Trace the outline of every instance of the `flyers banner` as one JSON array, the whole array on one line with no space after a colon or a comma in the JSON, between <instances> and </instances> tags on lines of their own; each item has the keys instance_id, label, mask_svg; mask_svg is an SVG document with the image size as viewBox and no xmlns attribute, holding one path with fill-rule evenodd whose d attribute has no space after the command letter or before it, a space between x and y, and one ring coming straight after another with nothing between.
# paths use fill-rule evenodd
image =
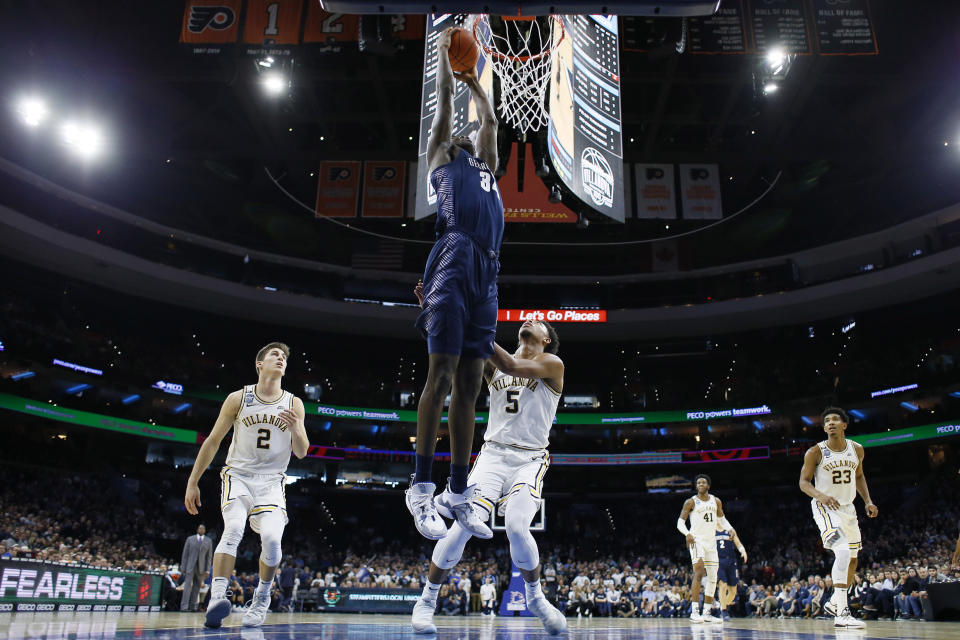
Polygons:
<instances>
[{"instance_id":1,"label":"flyers banner","mask_svg":"<svg viewBox=\"0 0 960 640\"><path fill-rule=\"evenodd\" d=\"M519 143L514 142L511 146L510 158L507 164L507 173L497 181L504 207L505 222L548 222L571 223L577 222L577 214L560 203L551 203L549 199L549 190L541 179L537 177L533 158L532 145L524 144L524 158L521 164L518 154ZM522 164L524 170L522 183L519 178L519 168Z\"/></svg>"},{"instance_id":2,"label":"flyers banner","mask_svg":"<svg viewBox=\"0 0 960 640\"><path fill-rule=\"evenodd\" d=\"M635 172L637 207L637 217L643 219L673 219L677 218L674 173L674 168L672 164L635 164Z\"/></svg>"},{"instance_id":3,"label":"flyers banner","mask_svg":"<svg viewBox=\"0 0 960 640\"><path fill-rule=\"evenodd\" d=\"M812 0L815 28L820 55L878 55L878 49L870 13L868 0Z\"/></svg>"},{"instance_id":4,"label":"flyers banner","mask_svg":"<svg viewBox=\"0 0 960 640\"><path fill-rule=\"evenodd\" d=\"M21 611L159 611L161 594L162 576L157 574L112 571L72 565L0 559L0 610Z\"/></svg>"},{"instance_id":5,"label":"flyers banner","mask_svg":"<svg viewBox=\"0 0 960 640\"><path fill-rule=\"evenodd\" d=\"M438 56L437 41L441 32L450 26L471 26L463 22L464 16L453 14L432 14L427 16L424 61L424 80L422 92L416 190L415 219L420 219L436 213L436 194L429 181L429 164L426 156L429 137L437 105L437 78ZM479 129L478 119L470 91L465 83L455 82L451 135L456 136L470 135ZM492 69L485 56L480 56L477 67L477 74L481 85L493 105ZM489 40L489 31L484 29L480 36ZM496 171L496 167L491 167L491 171Z\"/></svg>"},{"instance_id":6,"label":"flyers banner","mask_svg":"<svg viewBox=\"0 0 960 640\"><path fill-rule=\"evenodd\" d=\"M607 310L591 309L562 309L558 310L512 309L498 309L498 322L523 322L527 320L537 320L551 322L605 323L607 319Z\"/></svg>"},{"instance_id":7,"label":"flyers banner","mask_svg":"<svg viewBox=\"0 0 960 640\"><path fill-rule=\"evenodd\" d=\"M223 44L236 42L238 34L242 7L242 0L187 0L180 39L181 43L196 44ZM210 52L219 52L219 48L213 47Z\"/></svg>"},{"instance_id":8,"label":"flyers banner","mask_svg":"<svg viewBox=\"0 0 960 640\"><path fill-rule=\"evenodd\" d=\"M548 131L549 154L554 168L562 181L579 199L598 212L622 222L625 215L621 116L620 109L620 82L617 17L609 15L568 15L562 17L566 35L561 41L561 31L554 34L549 107L551 116Z\"/></svg>"},{"instance_id":9,"label":"flyers banner","mask_svg":"<svg viewBox=\"0 0 960 640\"><path fill-rule=\"evenodd\" d=\"M247 0L247 9L244 23L243 42L247 44L252 44L268 46L275 45L295 45L300 43L300 29L303 4L301 0Z\"/></svg>"},{"instance_id":10,"label":"flyers banner","mask_svg":"<svg viewBox=\"0 0 960 640\"><path fill-rule=\"evenodd\" d=\"M682 211L684 219L721 219L723 216L721 200L718 165L679 164Z\"/></svg>"},{"instance_id":11,"label":"flyers banner","mask_svg":"<svg viewBox=\"0 0 960 640\"><path fill-rule=\"evenodd\" d=\"M406 163L402 161L384 162L366 161L364 165L363 192L361 215L365 217L403 217L404 207L404 190L406 178Z\"/></svg>"},{"instance_id":12,"label":"flyers banner","mask_svg":"<svg viewBox=\"0 0 960 640\"><path fill-rule=\"evenodd\" d=\"M316 207L316 217L343 217L352 218L356 216L359 202L361 171L361 161L325 161L320 163Z\"/></svg>"}]
</instances>

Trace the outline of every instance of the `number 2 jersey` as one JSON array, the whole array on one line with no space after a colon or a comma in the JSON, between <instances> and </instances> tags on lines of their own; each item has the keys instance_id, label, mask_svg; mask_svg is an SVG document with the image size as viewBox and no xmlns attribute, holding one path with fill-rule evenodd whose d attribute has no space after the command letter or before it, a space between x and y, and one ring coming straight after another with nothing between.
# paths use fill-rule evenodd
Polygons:
<instances>
[{"instance_id":1,"label":"number 2 jersey","mask_svg":"<svg viewBox=\"0 0 960 640\"><path fill-rule=\"evenodd\" d=\"M821 452L821 460L816 468L814 482L816 489L836 499L840 505L848 505L853 503L856 495L856 475L860 462L853 441L846 439L846 447L842 452L836 452L829 448L827 439L818 443Z\"/></svg>"},{"instance_id":2,"label":"number 2 jersey","mask_svg":"<svg viewBox=\"0 0 960 640\"><path fill-rule=\"evenodd\" d=\"M546 449L549 443L549 433L553 423L561 394L550 387L544 380L537 378L519 378L496 370L489 383L490 397L489 421L483 440L531 450Z\"/></svg>"},{"instance_id":3,"label":"number 2 jersey","mask_svg":"<svg viewBox=\"0 0 960 640\"><path fill-rule=\"evenodd\" d=\"M285 390L276 401L266 402L257 395L255 384L243 387L240 409L233 423L233 434L226 460L226 468L244 473L261 475L285 473L290 459L292 447L292 438L290 428L279 417L280 410L292 408L294 395Z\"/></svg>"}]
</instances>

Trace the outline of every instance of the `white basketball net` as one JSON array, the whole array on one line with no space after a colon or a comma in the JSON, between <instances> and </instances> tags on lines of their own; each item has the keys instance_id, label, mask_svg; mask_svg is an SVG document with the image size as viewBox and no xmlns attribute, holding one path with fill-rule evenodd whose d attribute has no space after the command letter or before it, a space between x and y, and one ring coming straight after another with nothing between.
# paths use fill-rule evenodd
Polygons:
<instances>
[{"instance_id":1,"label":"white basketball net","mask_svg":"<svg viewBox=\"0 0 960 640\"><path fill-rule=\"evenodd\" d=\"M548 123L548 114L545 101L551 71L551 56L553 49L565 35L562 20L557 16L550 16L545 27L537 20L503 19L504 31L498 33L491 29L488 15L482 14L477 19L473 26L474 35L500 80L500 95L499 112L507 122L521 133L536 131ZM489 43L484 36L489 33ZM554 39L556 34L559 38L555 44Z\"/></svg>"}]
</instances>

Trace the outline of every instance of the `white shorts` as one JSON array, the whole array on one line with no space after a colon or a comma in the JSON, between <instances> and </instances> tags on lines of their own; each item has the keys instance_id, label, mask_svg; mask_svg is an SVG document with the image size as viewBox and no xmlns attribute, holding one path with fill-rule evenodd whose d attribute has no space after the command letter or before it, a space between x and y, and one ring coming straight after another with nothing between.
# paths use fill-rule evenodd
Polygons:
<instances>
[{"instance_id":1,"label":"white shorts","mask_svg":"<svg viewBox=\"0 0 960 640\"><path fill-rule=\"evenodd\" d=\"M827 546L827 539L833 535L838 530L842 532L846 538L851 551L859 551L862 547L862 540L855 508L853 504L841 505L839 509L832 510L827 508L817 500L811 500L811 507L814 520L820 532L822 542Z\"/></svg>"},{"instance_id":2,"label":"white shorts","mask_svg":"<svg viewBox=\"0 0 960 640\"><path fill-rule=\"evenodd\" d=\"M711 540L696 539L692 546L688 545L691 557L692 565L696 565L698 562L703 561L705 567L708 565L719 566L718 552L715 538Z\"/></svg>"},{"instance_id":3,"label":"white shorts","mask_svg":"<svg viewBox=\"0 0 960 640\"><path fill-rule=\"evenodd\" d=\"M516 492L526 487L537 501L542 499L543 480L550 463L549 453L544 449L527 450L492 442L485 442L469 475L468 484L478 484L480 491L480 497L474 499L477 505L483 507L488 514L492 512L495 505L499 505L498 511L502 514L505 509L506 501Z\"/></svg>"},{"instance_id":4,"label":"white shorts","mask_svg":"<svg viewBox=\"0 0 960 640\"><path fill-rule=\"evenodd\" d=\"M274 474L260 475L243 473L226 466L221 472L221 509L225 521L232 518L248 518L253 531L259 533L259 519L266 514L277 511L282 512L285 524L287 521L285 495L285 474Z\"/></svg>"}]
</instances>

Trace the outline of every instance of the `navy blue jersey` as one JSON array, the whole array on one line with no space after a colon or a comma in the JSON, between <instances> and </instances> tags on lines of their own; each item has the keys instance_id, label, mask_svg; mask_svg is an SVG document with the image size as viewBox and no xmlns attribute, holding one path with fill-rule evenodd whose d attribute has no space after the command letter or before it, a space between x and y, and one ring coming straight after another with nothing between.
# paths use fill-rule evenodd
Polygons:
<instances>
[{"instance_id":1,"label":"navy blue jersey","mask_svg":"<svg viewBox=\"0 0 960 640\"><path fill-rule=\"evenodd\" d=\"M717 531L716 535L718 559L721 563L727 561L732 562L736 562L736 552L734 543L729 531Z\"/></svg>"},{"instance_id":2,"label":"navy blue jersey","mask_svg":"<svg viewBox=\"0 0 960 640\"><path fill-rule=\"evenodd\" d=\"M437 167L430 176L431 183L437 194L438 211L435 229L438 238L449 232L459 231L471 238L484 253L499 254L504 228L504 214L502 202L493 171L483 162L461 149L454 161Z\"/></svg>"}]
</instances>

